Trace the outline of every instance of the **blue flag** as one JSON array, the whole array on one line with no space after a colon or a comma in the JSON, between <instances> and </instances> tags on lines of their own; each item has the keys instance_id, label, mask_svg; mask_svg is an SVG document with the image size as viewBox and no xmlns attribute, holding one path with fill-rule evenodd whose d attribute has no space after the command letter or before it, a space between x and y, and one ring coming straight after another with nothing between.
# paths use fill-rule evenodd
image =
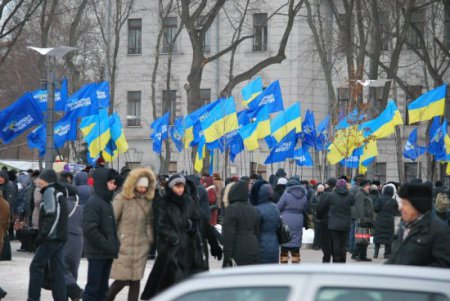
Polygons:
<instances>
[{"instance_id":1,"label":"blue flag","mask_svg":"<svg viewBox=\"0 0 450 301\"><path fill-rule=\"evenodd\" d=\"M58 121L55 125L54 130L54 143L56 148L60 148L64 146L65 142L69 141L73 141L76 140L77 136L77 120L67 115L66 115Z\"/></svg>"},{"instance_id":2,"label":"blue flag","mask_svg":"<svg viewBox=\"0 0 450 301\"><path fill-rule=\"evenodd\" d=\"M33 99L31 93L27 92L15 102L0 112L0 137L6 145L28 129L36 125L43 123L44 119L41 111L36 103Z\"/></svg>"},{"instance_id":3,"label":"blue flag","mask_svg":"<svg viewBox=\"0 0 450 301\"><path fill-rule=\"evenodd\" d=\"M355 149L350 156L344 159L340 162L341 165L348 168L358 168L359 166L360 158L363 153L363 147L362 147Z\"/></svg>"},{"instance_id":4,"label":"blue flag","mask_svg":"<svg viewBox=\"0 0 450 301\"><path fill-rule=\"evenodd\" d=\"M157 153L161 153L162 149L162 141L168 138L168 130L170 114L168 111L166 114L154 121L151 125L151 129L153 129L153 132L150 137L153 141L153 151Z\"/></svg>"},{"instance_id":5,"label":"blue flag","mask_svg":"<svg viewBox=\"0 0 450 301\"><path fill-rule=\"evenodd\" d=\"M315 124L314 116L314 112L309 110L306 111L304 122L303 120L302 125L302 136L303 146L306 146L306 148L312 147L316 148L317 142Z\"/></svg>"},{"instance_id":6,"label":"blue flag","mask_svg":"<svg viewBox=\"0 0 450 301\"><path fill-rule=\"evenodd\" d=\"M297 143L297 137L295 129L290 132L271 150L269 155L263 164L277 163L275 162L282 162L289 158L294 158L294 149Z\"/></svg>"},{"instance_id":7,"label":"blue flag","mask_svg":"<svg viewBox=\"0 0 450 301\"><path fill-rule=\"evenodd\" d=\"M415 128L410 134L404 148L403 154L405 158L410 159L414 161L420 156L424 154L427 148L417 145L417 128Z\"/></svg>"},{"instance_id":8,"label":"blue flag","mask_svg":"<svg viewBox=\"0 0 450 301\"><path fill-rule=\"evenodd\" d=\"M322 151L326 149L329 142L329 133L328 129L329 127L330 117L331 116L327 115L326 116L322 122L318 125L317 130L316 130L319 134L317 138L316 150L318 151Z\"/></svg>"},{"instance_id":9,"label":"blue flag","mask_svg":"<svg viewBox=\"0 0 450 301\"><path fill-rule=\"evenodd\" d=\"M169 129L169 133L172 140L174 142L177 149L180 153L183 149L183 138L184 134L183 117L181 116L175 120L174 125L174 126Z\"/></svg>"},{"instance_id":10,"label":"blue flag","mask_svg":"<svg viewBox=\"0 0 450 301\"><path fill-rule=\"evenodd\" d=\"M97 92L97 83L91 83L86 85L85 85L80 89L69 97L66 104L64 111L68 114L75 119L97 114L99 109L98 105Z\"/></svg>"},{"instance_id":11,"label":"blue flag","mask_svg":"<svg viewBox=\"0 0 450 301\"><path fill-rule=\"evenodd\" d=\"M110 98L109 83L108 81L104 81L97 84L97 93L98 105L99 109L102 108L108 108L110 105Z\"/></svg>"},{"instance_id":12,"label":"blue flag","mask_svg":"<svg viewBox=\"0 0 450 301\"><path fill-rule=\"evenodd\" d=\"M438 116L436 117L434 117L432 123L430 127L429 134L429 145L433 140L433 138L436 133L436 132L440 127L440 117Z\"/></svg>"},{"instance_id":13,"label":"blue flag","mask_svg":"<svg viewBox=\"0 0 450 301\"><path fill-rule=\"evenodd\" d=\"M300 166L313 166L313 161L311 156L309 152L308 151L308 147L303 146L303 147L296 150L295 150L294 154L294 158L297 165Z\"/></svg>"},{"instance_id":14,"label":"blue flag","mask_svg":"<svg viewBox=\"0 0 450 301\"><path fill-rule=\"evenodd\" d=\"M357 108L356 108L345 117L335 126L335 130L338 130L347 128L353 125L355 125L360 121L365 120L363 119L367 116L365 114L361 114L359 113Z\"/></svg>"},{"instance_id":15,"label":"blue flag","mask_svg":"<svg viewBox=\"0 0 450 301\"><path fill-rule=\"evenodd\" d=\"M61 82L61 88L59 89L55 89L54 102L54 110L57 111L64 111L65 105L67 101L68 95L68 90L67 86L68 82L66 78ZM48 91L44 89L37 89L39 90L32 91L33 99L36 101L40 108L42 112L46 112L47 110L47 101Z\"/></svg>"},{"instance_id":16,"label":"blue flag","mask_svg":"<svg viewBox=\"0 0 450 301\"><path fill-rule=\"evenodd\" d=\"M446 155L445 140L444 140L447 133L447 121L445 118L442 124L435 132L433 136L432 140L428 146L427 149L429 153L434 155L437 161L441 161L446 160Z\"/></svg>"},{"instance_id":17,"label":"blue flag","mask_svg":"<svg viewBox=\"0 0 450 301\"><path fill-rule=\"evenodd\" d=\"M257 112L258 107L265 105L267 105L269 109L269 113L273 113L284 110L283 101L280 85L278 80L276 80L253 100L248 104L249 108L249 111L253 112ZM254 117L256 115L251 115Z\"/></svg>"},{"instance_id":18,"label":"blue flag","mask_svg":"<svg viewBox=\"0 0 450 301\"><path fill-rule=\"evenodd\" d=\"M28 146L30 149L37 148L39 152L39 156L42 157L45 155L46 149L45 150L46 142L46 130L44 125L40 125L40 126L35 128L33 131L28 134L27 138Z\"/></svg>"}]
</instances>

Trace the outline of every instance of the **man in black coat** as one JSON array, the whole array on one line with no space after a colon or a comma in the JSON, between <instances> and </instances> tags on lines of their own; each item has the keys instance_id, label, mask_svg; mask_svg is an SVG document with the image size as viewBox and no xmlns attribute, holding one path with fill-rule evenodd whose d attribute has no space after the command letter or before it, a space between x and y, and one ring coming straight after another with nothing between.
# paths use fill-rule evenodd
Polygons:
<instances>
[{"instance_id":1,"label":"man in black coat","mask_svg":"<svg viewBox=\"0 0 450 301\"><path fill-rule=\"evenodd\" d=\"M322 263L331 263L332 244L332 240L330 231L328 228L328 220L329 206L326 205L327 200L327 196L333 191L337 182L335 178L329 178L326 183L326 187L324 193L320 196L320 200L317 206L315 226L320 229L320 246L322 250L323 254Z\"/></svg>"},{"instance_id":2,"label":"man in black coat","mask_svg":"<svg viewBox=\"0 0 450 301\"><path fill-rule=\"evenodd\" d=\"M362 228L369 229L373 228L374 220L374 212L372 200L369 193L371 184L372 183L368 180L365 179L360 181L360 189L355 196L355 204L352 209L352 213L356 219L357 228ZM373 261L367 257L367 253L368 243L361 243L355 242L355 249L351 258L358 261Z\"/></svg>"},{"instance_id":3,"label":"man in black coat","mask_svg":"<svg viewBox=\"0 0 450 301\"><path fill-rule=\"evenodd\" d=\"M115 190L122 184L123 180L116 170L102 167L95 170L93 175L94 181L94 194L88 201L84 207L83 216L83 230L85 241L85 254L88 261L88 277L87 282L83 296L83 300L88 301L104 300L108 289L108 282L113 259L117 258L120 245L118 237L112 204L111 204Z\"/></svg>"},{"instance_id":4,"label":"man in black coat","mask_svg":"<svg viewBox=\"0 0 450 301\"><path fill-rule=\"evenodd\" d=\"M390 264L443 267L450 268L450 229L445 223L436 216L431 213L432 207L432 189L429 185L423 184L405 184L400 189L399 193L402 203L401 209L402 223L392 244L392 254L386 263Z\"/></svg>"}]
</instances>

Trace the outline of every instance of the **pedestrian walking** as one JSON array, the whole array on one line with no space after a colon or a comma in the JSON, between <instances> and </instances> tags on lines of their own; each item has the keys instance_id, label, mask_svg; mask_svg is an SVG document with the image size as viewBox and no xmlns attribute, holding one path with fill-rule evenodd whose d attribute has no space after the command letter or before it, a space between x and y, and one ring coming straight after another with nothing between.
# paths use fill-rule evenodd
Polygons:
<instances>
[{"instance_id":1,"label":"pedestrian walking","mask_svg":"<svg viewBox=\"0 0 450 301\"><path fill-rule=\"evenodd\" d=\"M314 234L313 245L313 249L318 250L320 249L320 227L319 222L317 219L317 207L320 201L320 199L323 194L325 190L325 188L323 184L319 184L318 183L316 192L313 195L309 203L309 213L312 217L312 221L314 222Z\"/></svg>"},{"instance_id":2,"label":"pedestrian walking","mask_svg":"<svg viewBox=\"0 0 450 301\"><path fill-rule=\"evenodd\" d=\"M448 226L436 216L432 214L432 190L430 186L425 184L405 184L400 187L399 194L402 204L401 209L402 223L396 236L392 244L392 253L387 262L389 264L442 267L446 268L450 268L450 230Z\"/></svg>"},{"instance_id":3,"label":"pedestrian walking","mask_svg":"<svg viewBox=\"0 0 450 301\"><path fill-rule=\"evenodd\" d=\"M67 192L65 187L57 181L57 173L52 169L46 169L39 175L38 185L41 189L42 197L42 203L40 207L38 234L36 241L38 247L30 265L30 272L28 292L28 301L40 301L41 289L44 279L44 271L48 266L49 278L49 284L52 291L53 299L57 301L63 301L67 300L65 279L64 278L65 271L64 266L64 245L67 240L68 234L68 217L67 202L65 197Z\"/></svg>"},{"instance_id":4,"label":"pedestrian walking","mask_svg":"<svg viewBox=\"0 0 450 301\"><path fill-rule=\"evenodd\" d=\"M326 204L327 200L327 196L333 191L335 187L337 182L335 178L329 178L325 184L325 188L324 192L321 196L316 210L316 222L315 227L318 227L320 230L320 247L323 253L322 263L330 263L331 259L332 251L332 240L331 233L328 227L329 213L329 205Z\"/></svg>"},{"instance_id":5,"label":"pedestrian walking","mask_svg":"<svg viewBox=\"0 0 450 301\"><path fill-rule=\"evenodd\" d=\"M113 208L111 203L113 198L114 192L122 183L122 178L117 171L109 168L100 167L93 172L94 186L94 194L85 205L83 209L83 230L85 241L85 255L88 261L88 272L87 281L83 295L83 301L96 301L105 299L108 288L108 283L113 259L117 258L120 246L114 214Z\"/></svg>"},{"instance_id":6,"label":"pedestrian walking","mask_svg":"<svg viewBox=\"0 0 450 301\"><path fill-rule=\"evenodd\" d=\"M155 194L156 182L156 178L152 170L145 168L139 168L131 170L123 186L122 192L114 198L113 205L115 218L119 234L120 243L119 256L113 262L110 278L115 280L111 285L109 289L105 300L114 300L116 296L125 286L129 286L128 297L128 301L137 301L139 297L140 281L143 276L150 246L153 239L153 225L152 202Z\"/></svg>"}]
</instances>

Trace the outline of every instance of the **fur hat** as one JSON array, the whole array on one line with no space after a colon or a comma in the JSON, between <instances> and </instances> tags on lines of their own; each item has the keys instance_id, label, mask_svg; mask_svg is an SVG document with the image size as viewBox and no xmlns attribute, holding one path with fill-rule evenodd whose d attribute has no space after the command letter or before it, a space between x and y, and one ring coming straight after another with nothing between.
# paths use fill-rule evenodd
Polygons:
<instances>
[{"instance_id":1,"label":"fur hat","mask_svg":"<svg viewBox=\"0 0 450 301\"><path fill-rule=\"evenodd\" d=\"M248 193L249 195L248 188L248 182L246 181L240 180L240 181L230 184L232 186L229 188L228 195L228 201L230 204L234 202L239 201L243 202L248 200Z\"/></svg>"},{"instance_id":2,"label":"fur hat","mask_svg":"<svg viewBox=\"0 0 450 301\"><path fill-rule=\"evenodd\" d=\"M415 209L416 209L421 213L426 213L432 209L432 188L428 185L424 184L412 183L409 183L402 185L399 191L399 196L403 199L405 199L409 201Z\"/></svg>"},{"instance_id":3,"label":"fur hat","mask_svg":"<svg viewBox=\"0 0 450 301\"><path fill-rule=\"evenodd\" d=\"M43 180L48 183L55 183L57 180L57 175L55 171L56 170L50 169L46 169L42 171L42 172L39 176L39 178Z\"/></svg>"},{"instance_id":4,"label":"fur hat","mask_svg":"<svg viewBox=\"0 0 450 301\"><path fill-rule=\"evenodd\" d=\"M334 187L339 188L346 188L347 184L347 181L344 179L340 179L336 182L336 186Z\"/></svg>"},{"instance_id":5,"label":"fur hat","mask_svg":"<svg viewBox=\"0 0 450 301\"><path fill-rule=\"evenodd\" d=\"M185 185L186 183L186 179L183 175L179 174L175 174L171 176L168 181L168 184L167 184L169 188L173 188L176 185L181 183L181 184Z\"/></svg>"}]
</instances>

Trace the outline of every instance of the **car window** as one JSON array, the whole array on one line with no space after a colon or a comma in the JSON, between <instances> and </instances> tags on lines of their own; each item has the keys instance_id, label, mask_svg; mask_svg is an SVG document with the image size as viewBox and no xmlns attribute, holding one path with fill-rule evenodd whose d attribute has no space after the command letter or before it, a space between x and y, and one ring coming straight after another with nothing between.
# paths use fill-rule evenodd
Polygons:
<instances>
[{"instance_id":1,"label":"car window","mask_svg":"<svg viewBox=\"0 0 450 301\"><path fill-rule=\"evenodd\" d=\"M174 300L178 301L212 301L210 300L219 301L283 301L287 300L289 293L289 287L233 287L235 288L214 289L191 292Z\"/></svg>"},{"instance_id":2,"label":"car window","mask_svg":"<svg viewBox=\"0 0 450 301\"><path fill-rule=\"evenodd\" d=\"M447 297L441 294L422 292L392 290L388 290L368 288L361 289L357 288L322 288L317 295L315 299L317 301L397 301L401 300L416 301L448 301Z\"/></svg>"}]
</instances>

